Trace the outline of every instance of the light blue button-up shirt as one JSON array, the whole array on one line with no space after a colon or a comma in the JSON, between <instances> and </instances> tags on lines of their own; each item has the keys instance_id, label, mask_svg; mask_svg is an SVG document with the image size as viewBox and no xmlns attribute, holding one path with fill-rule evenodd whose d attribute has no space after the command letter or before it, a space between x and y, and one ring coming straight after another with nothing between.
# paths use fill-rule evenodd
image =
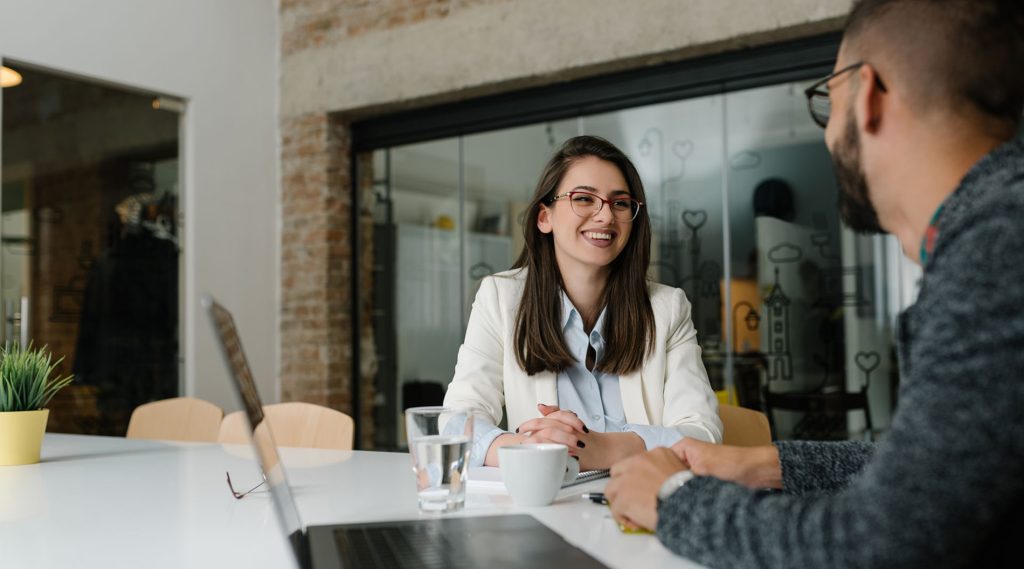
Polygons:
<instances>
[{"instance_id":1,"label":"light blue button-up shirt","mask_svg":"<svg viewBox=\"0 0 1024 569\"><path fill-rule=\"evenodd\" d=\"M559 373L557 377L558 404L561 409L575 412L590 430L601 432L632 432L640 436L648 449L664 446L671 446L684 436L676 428L626 423L618 376L594 370L605 354L605 341L602 335L605 316L605 309L601 312L589 336L584 329L582 317L563 291L562 331L567 347L576 360L573 366ZM474 438L470 461L471 466L483 465L488 448L498 436L506 433L485 419L475 418L474 423ZM594 368L586 367L586 356L589 346L595 350Z\"/></svg>"}]
</instances>

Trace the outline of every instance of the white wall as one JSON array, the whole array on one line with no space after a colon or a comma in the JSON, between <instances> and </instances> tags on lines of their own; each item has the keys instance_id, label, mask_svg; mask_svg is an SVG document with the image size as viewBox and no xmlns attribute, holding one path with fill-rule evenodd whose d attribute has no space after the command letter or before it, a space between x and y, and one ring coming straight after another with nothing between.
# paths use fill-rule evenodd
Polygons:
<instances>
[{"instance_id":1,"label":"white wall","mask_svg":"<svg viewBox=\"0 0 1024 569\"><path fill-rule=\"evenodd\" d=\"M278 8L276 0L89 0L0 0L0 57L122 85L185 98L188 102L183 129L183 198L185 247L183 253L183 328L186 394L208 399L230 410L238 408L207 319L199 303L200 295L208 291L233 311L259 388L266 401L277 401L280 210L278 132Z\"/></svg>"}]
</instances>

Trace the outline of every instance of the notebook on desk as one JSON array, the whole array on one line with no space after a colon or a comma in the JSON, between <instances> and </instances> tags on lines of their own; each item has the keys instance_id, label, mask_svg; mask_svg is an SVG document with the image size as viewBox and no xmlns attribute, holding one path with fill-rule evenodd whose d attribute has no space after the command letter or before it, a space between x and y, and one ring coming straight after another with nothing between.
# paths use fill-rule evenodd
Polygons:
<instances>
[{"instance_id":1,"label":"notebook on desk","mask_svg":"<svg viewBox=\"0 0 1024 569\"><path fill-rule=\"evenodd\" d=\"M469 473L468 490L489 493L508 493L501 475L500 468L484 466L482 467L471 467ZM581 472L577 475L574 481L562 485L562 489L610 476L610 470L590 470Z\"/></svg>"},{"instance_id":2,"label":"notebook on desk","mask_svg":"<svg viewBox=\"0 0 1024 569\"><path fill-rule=\"evenodd\" d=\"M543 565L579 568L600 568L605 566L529 515L508 515L465 517L447 517L388 522L305 527L302 522L268 423L264 421L262 406L232 315L208 295L204 295L202 302L210 317L227 367L252 429L252 441L272 497L275 511L301 569L362 568L443 568L447 569L489 567L534 569Z\"/></svg>"}]
</instances>

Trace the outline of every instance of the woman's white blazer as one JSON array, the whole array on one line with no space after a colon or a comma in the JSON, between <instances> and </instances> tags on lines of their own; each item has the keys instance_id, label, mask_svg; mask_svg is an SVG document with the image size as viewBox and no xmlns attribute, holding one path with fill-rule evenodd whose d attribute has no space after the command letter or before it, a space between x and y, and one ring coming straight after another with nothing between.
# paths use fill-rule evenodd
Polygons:
<instances>
[{"instance_id":1,"label":"woman's white blazer","mask_svg":"<svg viewBox=\"0 0 1024 569\"><path fill-rule=\"evenodd\" d=\"M557 405L557 373L544 371L530 376L518 365L513 348L515 319L525 282L526 269L518 269L495 274L482 280L473 305L464 342L459 351L454 376L446 392L444 405L476 409L497 425L502 417L502 407L507 408L509 429L513 429L527 420L541 416L536 404ZM676 427L685 435L711 442L722 442L722 426L718 413L718 402L707 377L691 316L691 306L682 290L651 282L649 288L655 323L656 338L654 349L640 370L620 376L619 383L626 422L633 424Z\"/></svg>"}]
</instances>

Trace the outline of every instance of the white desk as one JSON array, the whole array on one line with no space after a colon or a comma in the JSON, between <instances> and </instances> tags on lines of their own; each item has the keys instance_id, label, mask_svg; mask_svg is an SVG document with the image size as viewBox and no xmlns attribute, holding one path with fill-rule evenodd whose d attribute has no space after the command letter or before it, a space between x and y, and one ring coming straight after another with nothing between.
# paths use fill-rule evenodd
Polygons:
<instances>
[{"instance_id":1,"label":"white desk","mask_svg":"<svg viewBox=\"0 0 1024 569\"><path fill-rule=\"evenodd\" d=\"M248 446L156 442L103 437L47 434L42 451L42 463L30 466L0 467L0 564L4 569L83 568L160 568L243 567L247 569L294 567L294 563L276 519L268 492L254 493L239 501L231 497L224 478L228 470L237 488L246 490L259 480L258 469ZM410 459L406 454L282 449L282 456L305 525L411 519L419 517ZM528 512L568 540L612 568L687 568L700 567L673 555L651 535L621 534L606 508L578 498L582 492L600 490L608 481L603 480L565 489L552 506L524 509L515 507L507 495L469 493L463 516Z\"/></svg>"}]
</instances>

